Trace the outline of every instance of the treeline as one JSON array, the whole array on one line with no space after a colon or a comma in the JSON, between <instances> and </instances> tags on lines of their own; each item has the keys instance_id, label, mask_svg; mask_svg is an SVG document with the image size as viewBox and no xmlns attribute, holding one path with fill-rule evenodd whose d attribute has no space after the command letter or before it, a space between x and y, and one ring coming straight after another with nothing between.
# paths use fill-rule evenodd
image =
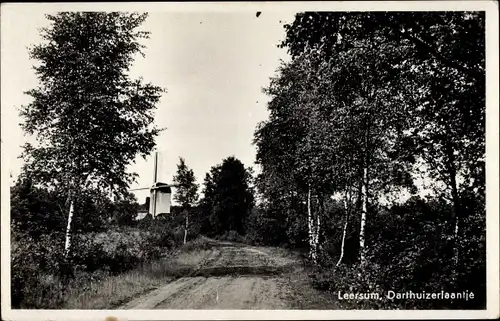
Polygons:
<instances>
[{"instance_id":1,"label":"treeline","mask_svg":"<svg viewBox=\"0 0 500 321\"><path fill-rule=\"evenodd\" d=\"M57 191L38 186L28 177L21 176L11 188L11 222L13 230L20 233L26 232L35 237L45 234L55 232L61 233L63 239L67 221L67 214L64 209L67 200L64 195ZM90 190L79 195L75 213L74 233L83 233L91 231L99 232L104 231L110 226L128 226L133 224L139 208L136 198L132 193L114 200L107 195L96 190Z\"/></svg>"},{"instance_id":2,"label":"treeline","mask_svg":"<svg viewBox=\"0 0 500 321\"><path fill-rule=\"evenodd\" d=\"M141 220L137 220L138 211L142 207L132 193L126 193L120 197L112 197L104 191L97 189L85 189L73 197L72 249L69 253L64 249L68 221L67 210L67 195L62 191L38 185L32 180L29 172L23 172L11 190L11 295L13 308L60 308L68 298L68 289L77 287L83 289L91 283L136 268L142 264L155 261L168 253L178 250L188 241L194 240L201 234L228 240L252 243L253 239L247 238L249 217L254 204L251 169L247 168L236 158L230 156L211 168L204 179L203 196L199 201L198 187L194 173L181 157L173 180L177 185L173 195L178 205L171 206L171 213L160 215L154 218L149 214Z\"/></svg>"},{"instance_id":3,"label":"treeline","mask_svg":"<svg viewBox=\"0 0 500 321\"><path fill-rule=\"evenodd\" d=\"M396 306L410 308L485 307L485 179L484 175L485 131L485 76L484 13L474 12L385 13L307 12L297 14L293 23L285 25L286 37L281 46L287 48L292 58L290 62L283 63L265 91L270 97L268 120L260 124L255 134L257 161L262 170L256 184L263 201L261 218L267 241L308 247L311 261L319 268L314 278L316 286L334 291L347 290L362 292L378 289L401 291L475 291L476 298L472 302L416 301L370 303L378 307ZM415 181L421 175L431 183L431 196L420 197Z\"/></svg>"},{"instance_id":4,"label":"treeline","mask_svg":"<svg viewBox=\"0 0 500 321\"><path fill-rule=\"evenodd\" d=\"M208 236L220 238L231 238L235 240L243 240L243 237L251 232L251 214L254 208L253 169L245 167L241 161L233 156L222 159L220 164L213 165L206 174L203 182L201 200L198 195L198 187L193 171L186 166L185 159L181 158L173 181L180 184L174 191L174 199L180 204L172 207L172 215L179 213L185 217L186 234L190 232L196 235L200 233Z\"/></svg>"},{"instance_id":5,"label":"treeline","mask_svg":"<svg viewBox=\"0 0 500 321\"><path fill-rule=\"evenodd\" d=\"M234 240L243 240L243 237L252 232L251 219L255 204L253 182L253 171L250 167L246 168L242 162L233 155L223 159L220 164L213 165L205 176L201 190L200 189L193 171L187 164L184 158L180 157L173 180L176 186L173 192L173 197L177 204L171 206L171 213L157 216L157 220L173 220L175 226L184 225L184 244L188 239L188 235L195 236L201 234L218 238L226 238L230 237ZM154 220L149 213L142 221ZM248 238L246 242L252 242ZM202 193L201 198L198 192Z\"/></svg>"}]
</instances>

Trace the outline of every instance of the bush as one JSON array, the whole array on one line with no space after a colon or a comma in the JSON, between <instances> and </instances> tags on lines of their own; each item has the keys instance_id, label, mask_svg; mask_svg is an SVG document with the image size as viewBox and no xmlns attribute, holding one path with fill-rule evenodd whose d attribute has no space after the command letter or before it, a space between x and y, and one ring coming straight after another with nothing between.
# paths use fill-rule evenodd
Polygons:
<instances>
[{"instance_id":1,"label":"bush","mask_svg":"<svg viewBox=\"0 0 500 321\"><path fill-rule=\"evenodd\" d=\"M243 243L244 241L244 237L239 234L235 231L234 230L230 230L230 231L224 233L218 237L219 240L223 240L233 242Z\"/></svg>"},{"instance_id":2,"label":"bush","mask_svg":"<svg viewBox=\"0 0 500 321\"><path fill-rule=\"evenodd\" d=\"M65 202L57 193L33 186L33 183L28 179L19 179L11 189L10 202L11 200L11 226L13 233L22 234L27 234L35 240L42 235L63 231L66 225L66 219L61 207Z\"/></svg>"},{"instance_id":3,"label":"bush","mask_svg":"<svg viewBox=\"0 0 500 321\"><path fill-rule=\"evenodd\" d=\"M142 262L158 256L159 252L158 242L154 243L150 242L153 238L150 232L129 228L130 229L112 230L107 232L93 233L88 233L74 237L72 255L72 262L77 265L84 266L86 271L94 271L100 269L108 270L113 273L122 272L131 268Z\"/></svg>"},{"instance_id":4,"label":"bush","mask_svg":"<svg viewBox=\"0 0 500 321\"><path fill-rule=\"evenodd\" d=\"M323 269L318 269L311 274L313 286L318 289L331 292L336 297L339 291L342 293L378 293L382 296L382 300L365 300L363 299L343 301L339 302L341 308L372 309L396 309L398 306L385 298L385 290L393 289L395 288L384 288L379 282L382 278L383 272L379 266L375 264L370 264L363 268L359 265L354 265L340 264L339 266Z\"/></svg>"},{"instance_id":5,"label":"bush","mask_svg":"<svg viewBox=\"0 0 500 321\"><path fill-rule=\"evenodd\" d=\"M249 245L256 245L256 243L255 239L253 235L245 234L241 240L242 243Z\"/></svg>"},{"instance_id":6,"label":"bush","mask_svg":"<svg viewBox=\"0 0 500 321\"><path fill-rule=\"evenodd\" d=\"M36 240L26 234L22 235L14 233L12 238L11 261L12 281L11 295L13 308L60 308L65 298L66 288L70 281L73 287L86 284L91 280L95 280L110 274L117 274L134 268L141 264L155 259L174 247L182 244L183 234L167 228L167 222L159 220L153 229L118 228L104 232L98 232L79 234L74 235L72 239L72 249L70 257L66 260L64 254L64 235L59 234L43 235Z\"/></svg>"},{"instance_id":7,"label":"bush","mask_svg":"<svg viewBox=\"0 0 500 321\"><path fill-rule=\"evenodd\" d=\"M48 278L54 278L63 281L68 275L64 258L64 250L60 235L43 235L35 239L26 234L22 235L13 233L11 244L11 304L13 308L22 308L23 306L34 307L42 307L43 300L39 296L44 293L54 292L51 288L55 282L46 282ZM55 307L62 298L62 293L60 297L46 302L48 308Z\"/></svg>"},{"instance_id":8,"label":"bush","mask_svg":"<svg viewBox=\"0 0 500 321\"><path fill-rule=\"evenodd\" d=\"M243 237L236 232L237 231L232 230L228 232L225 238L225 239L229 241L240 242L242 238Z\"/></svg>"},{"instance_id":9,"label":"bush","mask_svg":"<svg viewBox=\"0 0 500 321\"><path fill-rule=\"evenodd\" d=\"M180 250L184 252L188 252L202 250L207 250L211 248L212 246L211 242L207 239L203 237L198 237L188 242L187 242L181 246Z\"/></svg>"},{"instance_id":10,"label":"bush","mask_svg":"<svg viewBox=\"0 0 500 321\"><path fill-rule=\"evenodd\" d=\"M133 194L127 194L124 198L117 201L113 204L112 209L112 216L114 221L116 225L121 226L127 226L131 227L136 226L137 223L135 219L140 208L140 206L137 202L137 200Z\"/></svg>"}]
</instances>

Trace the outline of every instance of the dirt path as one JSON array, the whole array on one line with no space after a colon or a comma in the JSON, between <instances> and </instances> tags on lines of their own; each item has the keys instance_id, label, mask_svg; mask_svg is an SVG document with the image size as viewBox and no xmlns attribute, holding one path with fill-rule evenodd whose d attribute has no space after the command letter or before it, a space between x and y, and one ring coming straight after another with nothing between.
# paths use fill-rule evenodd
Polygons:
<instances>
[{"instance_id":1,"label":"dirt path","mask_svg":"<svg viewBox=\"0 0 500 321\"><path fill-rule=\"evenodd\" d=\"M252 247L229 242L215 242L211 252L197 271L131 301L121 307L123 309L297 309L331 309L331 300L326 294L317 292L310 287L307 281L307 276L303 273L300 261L279 249Z\"/></svg>"}]
</instances>

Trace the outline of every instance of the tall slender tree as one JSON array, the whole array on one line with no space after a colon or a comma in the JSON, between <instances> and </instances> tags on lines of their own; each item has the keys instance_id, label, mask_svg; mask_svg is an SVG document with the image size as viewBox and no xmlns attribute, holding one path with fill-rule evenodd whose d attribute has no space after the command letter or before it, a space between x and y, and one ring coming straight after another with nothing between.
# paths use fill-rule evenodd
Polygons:
<instances>
[{"instance_id":1,"label":"tall slender tree","mask_svg":"<svg viewBox=\"0 0 500 321\"><path fill-rule=\"evenodd\" d=\"M377 71L383 73L393 70L386 82L388 88L397 89L398 96L403 97L406 104L411 105L412 137L407 142L414 147L410 150L414 155L422 157L429 169L428 174L446 185L448 197L453 205L453 216L450 220L450 234L455 244L454 260L458 263L459 224L470 214L464 212L460 199L467 189L484 195L485 113L485 12L457 12L379 12L375 13L347 12L306 12L298 14L293 22L285 26L287 36L281 45L287 47L292 57L299 57L307 48L314 47L328 61L335 60L341 53L369 47L376 48L379 55L387 54L387 48L396 48L389 64L377 66ZM369 77L369 69L358 70L363 79Z\"/></svg>"},{"instance_id":2,"label":"tall slender tree","mask_svg":"<svg viewBox=\"0 0 500 321\"><path fill-rule=\"evenodd\" d=\"M146 18L147 14L105 12L67 12L46 16L52 25L41 30L43 42L30 48L30 57L39 61L34 68L40 83L38 87L27 92L34 100L22 108L20 114L24 120L23 129L27 134L36 136L36 144L25 144L23 156L25 161L24 169L29 172L35 183L51 187L66 195L66 207L68 212L65 244L66 254L70 252L73 215L78 204L80 193L87 189L110 190L116 195L124 194L137 175L126 170L138 154L146 157L155 145L155 138L161 130L153 125L153 113L164 89L142 81L132 79L127 75L136 54L140 54L143 46L140 41L149 37L147 32L137 30Z\"/></svg>"},{"instance_id":3,"label":"tall slender tree","mask_svg":"<svg viewBox=\"0 0 500 321\"><path fill-rule=\"evenodd\" d=\"M397 106L403 102L395 96L390 103L384 100L388 93L383 85L377 91L375 77L383 77L383 73L376 76L373 64L380 62L373 58L373 50L366 49L343 53L336 60L326 63L312 50L307 51L282 68L277 79L272 81L267 93L271 95L272 99L270 104L271 118L256 131L257 156L265 174L278 176L287 174L300 191L306 195L310 256L315 261L317 256L323 204L333 193L352 190L359 183L361 193L360 198L362 206L360 236L361 260L364 261L365 226L369 195L369 186L374 187L395 185L389 170L403 173L406 169L401 159L387 154L395 149L393 141L398 141L398 136L405 127L406 110ZM359 72L369 67L374 71L371 75L358 76ZM267 146L282 146L283 152L272 150ZM286 132L291 123L296 131ZM282 129L272 131L273 127ZM373 170L372 177L367 176Z\"/></svg>"},{"instance_id":4,"label":"tall slender tree","mask_svg":"<svg viewBox=\"0 0 500 321\"><path fill-rule=\"evenodd\" d=\"M177 170L176 174L173 179L174 183L178 185L176 193L174 195L174 199L181 204L181 209L185 215L185 222L184 245L187 241L187 238L189 226L189 212L191 208L198 199L198 186L196 183L196 178L192 169L189 169L185 162L184 158L180 157L179 159L179 163L177 166Z\"/></svg>"}]
</instances>

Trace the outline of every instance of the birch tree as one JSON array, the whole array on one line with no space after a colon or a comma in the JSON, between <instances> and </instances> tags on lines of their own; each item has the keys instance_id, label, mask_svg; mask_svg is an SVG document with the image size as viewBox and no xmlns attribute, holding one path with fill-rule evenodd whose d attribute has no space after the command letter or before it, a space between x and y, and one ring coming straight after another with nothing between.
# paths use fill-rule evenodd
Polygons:
<instances>
[{"instance_id":1,"label":"birch tree","mask_svg":"<svg viewBox=\"0 0 500 321\"><path fill-rule=\"evenodd\" d=\"M315 142L309 127L313 125L308 118L311 114L309 111L311 95L306 95L309 88L307 72L307 59L297 60L289 64L283 64L278 71L279 75L271 80L271 84L263 91L272 97L268 107L271 112L270 119L260 125L255 134L254 142L257 146L257 161L262 167L263 177L268 178L267 187L263 189L270 195L273 189L280 190L279 198L281 202L286 202L288 195L293 196L292 186L296 186L296 191L306 203L304 216L306 217L307 239L310 257L315 262L317 258L317 248L319 232L318 227L319 216L314 207L313 201L316 197L315 192L316 182L313 177L314 159L313 146ZM291 184L286 187L285 191L281 190L277 183L284 180Z\"/></svg>"},{"instance_id":2,"label":"birch tree","mask_svg":"<svg viewBox=\"0 0 500 321\"><path fill-rule=\"evenodd\" d=\"M359 186L360 236L360 262L365 263L366 241L365 229L370 202L376 203L378 196L394 186L412 184L407 171L412 159L401 157L398 149L405 138L405 131L408 127L408 105L398 93L399 87L389 85L397 76L398 71L396 67L408 54L408 48L387 45L377 38L343 44L340 32L334 37L326 35L321 36L321 31L314 28L316 14L298 14L294 25L288 29L287 39L284 43L292 55L292 61L280 70L277 78L272 81L268 92L273 98L270 105L272 123L279 117L295 124L296 135L290 134L294 138L284 137L281 144L290 150L278 161L288 165L282 167L287 174L293 176L293 181L306 195L309 238L311 257L315 257L320 231L320 217L311 204L311 199L316 198L319 210L323 199L336 192ZM326 44L334 38L338 46L327 50ZM323 26L330 23L321 16ZM273 113L274 108L281 109ZM284 141L292 142L285 145Z\"/></svg>"},{"instance_id":3,"label":"birch tree","mask_svg":"<svg viewBox=\"0 0 500 321\"><path fill-rule=\"evenodd\" d=\"M309 47L316 46L326 60L334 60L342 53L356 51L364 42L382 56L391 48L396 48L388 64L376 66L380 75L392 70L392 76L386 79L386 88L396 89L393 94L404 99L405 104L411 106L409 116L413 133L410 144L405 147L407 155L412 153L423 158L429 168L428 174L446 185L450 201L453 205L453 216L450 220L450 234L454 242L454 262L458 265L459 222L467 218L460 203L463 193L467 190L484 195L484 175L485 63L484 12L450 12L381 12L377 13L343 12L322 13L318 12L307 12L298 14L293 22L285 27L287 36L281 45L287 47L292 57L297 57ZM358 70L361 79L370 79L370 69ZM375 54L372 59L382 61Z\"/></svg>"},{"instance_id":4,"label":"birch tree","mask_svg":"<svg viewBox=\"0 0 500 321\"><path fill-rule=\"evenodd\" d=\"M38 62L34 67L40 85L26 93L33 99L31 103L21 108L20 114L24 121L22 127L26 134L35 136L37 143L25 145L23 155L25 162L24 169L31 174L35 183L47 186L63 193L66 198L67 223L65 245L66 255L70 254L73 216L78 205L80 194L88 189L110 191L116 195L126 194L129 184L135 179L136 173L127 173L127 166L132 163L138 154L145 158L155 146L155 138L160 130L153 125L154 110L160 99L163 89L138 79L131 79L128 73L136 55L141 53L143 46L140 41L149 37L147 32L137 30L146 18L148 14L138 14L91 12L67 12L45 16L51 22L49 27L41 29L42 43L29 48L30 57Z\"/></svg>"},{"instance_id":5,"label":"birch tree","mask_svg":"<svg viewBox=\"0 0 500 321\"><path fill-rule=\"evenodd\" d=\"M193 170L188 168L186 164L184 159L181 157L177 166L177 170L176 174L173 179L174 183L178 185L174 197L175 200L181 204L181 208L185 215L185 222L184 245L187 241L187 237L189 226L189 213L190 209L198 199L198 186L196 183L196 179Z\"/></svg>"}]
</instances>

